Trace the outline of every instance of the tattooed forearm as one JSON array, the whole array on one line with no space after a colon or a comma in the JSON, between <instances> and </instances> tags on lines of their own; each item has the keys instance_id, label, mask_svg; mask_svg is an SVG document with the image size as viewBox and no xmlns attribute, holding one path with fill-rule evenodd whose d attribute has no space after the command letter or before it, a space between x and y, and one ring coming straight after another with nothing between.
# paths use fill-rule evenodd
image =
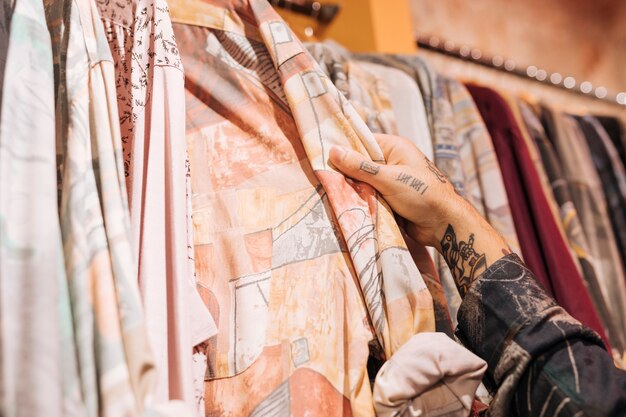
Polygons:
<instances>
[{"instance_id":1,"label":"tattooed forearm","mask_svg":"<svg viewBox=\"0 0 626 417\"><path fill-rule=\"evenodd\" d=\"M406 185L423 195L428 188L428 185L424 182L416 178L409 174L401 173L396 177L396 181Z\"/></svg>"},{"instance_id":2,"label":"tattooed forearm","mask_svg":"<svg viewBox=\"0 0 626 417\"><path fill-rule=\"evenodd\" d=\"M467 242L463 241L457 242L456 234L453 226L449 224L441 241L442 254L450 269L461 297L464 297L473 281L486 269L487 265L486 257L484 253L477 253L474 249L474 234L470 234L469 238Z\"/></svg>"},{"instance_id":3,"label":"tattooed forearm","mask_svg":"<svg viewBox=\"0 0 626 417\"><path fill-rule=\"evenodd\" d=\"M428 169L430 170L441 183L445 183L448 181L447 180L444 174L436 167L434 163L424 156Z\"/></svg>"},{"instance_id":4,"label":"tattooed forearm","mask_svg":"<svg viewBox=\"0 0 626 417\"><path fill-rule=\"evenodd\" d=\"M379 173L380 167L377 165L371 162L367 161L362 161L360 165L360 170L368 173L372 175L375 175Z\"/></svg>"}]
</instances>

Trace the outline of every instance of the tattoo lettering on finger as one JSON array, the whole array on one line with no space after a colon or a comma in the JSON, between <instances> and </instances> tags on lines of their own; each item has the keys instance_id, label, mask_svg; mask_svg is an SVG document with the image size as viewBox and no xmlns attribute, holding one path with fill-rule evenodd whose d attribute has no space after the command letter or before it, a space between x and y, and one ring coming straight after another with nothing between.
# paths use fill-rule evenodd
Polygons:
<instances>
[{"instance_id":1,"label":"tattoo lettering on finger","mask_svg":"<svg viewBox=\"0 0 626 417\"><path fill-rule=\"evenodd\" d=\"M424 158L428 168L442 184L447 182L447 180L444 174L437 168L433 162L429 160L425 155Z\"/></svg>"},{"instance_id":2,"label":"tattoo lettering on finger","mask_svg":"<svg viewBox=\"0 0 626 417\"><path fill-rule=\"evenodd\" d=\"M409 174L401 173L394 179L398 182L406 185L413 189L422 195L425 193L429 186L423 181Z\"/></svg>"},{"instance_id":3,"label":"tattoo lettering on finger","mask_svg":"<svg viewBox=\"0 0 626 417\"><path fill-rule=\"evenodd\" d=\"M362 161L360 165L360 170L363 171L372 175L376 175L380 172L380 167L377 165L371 162L367 161Z\"/></svg>"},{"instance_id":4,"label":"tattoo lettering on finger","mask_svg":"<svg viewBox=\"0 0 626 417\"><path fill-rule=\"evenodd\" d=\"M457 241L457 237L454 228L449 224L441 241L442 254L452 273L456 285L462 298L466 295L473 281L486 270L487 262L485 254L478 253L474 248L474 234L470 234L469 238L465 241Z\"/></svg>"}]
</instances>

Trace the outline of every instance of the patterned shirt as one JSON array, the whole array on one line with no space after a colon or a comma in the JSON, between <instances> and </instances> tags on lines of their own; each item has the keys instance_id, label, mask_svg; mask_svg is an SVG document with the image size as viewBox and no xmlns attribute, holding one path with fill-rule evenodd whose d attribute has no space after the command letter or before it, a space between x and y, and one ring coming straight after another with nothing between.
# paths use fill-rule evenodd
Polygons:
<instances>
[{"instance_id":1,"label":"patterned shirt","mask_svg":"<svg viewBox=\"0 0 626 417\"><path fill-rule=\"evenodd\" d=\"M548 139L545 131L538 117L528 104L520 102L520 109L530 133L538 149L547 175L551 184L553 195L560 209L561 220L570 245L576 254L580 263L585 281L596 310L606 330L612 347L623 353L626 332L622 323L626 322L626 316L623 307L626 303L626 289L622 278L610 279L617 284L616 299L621 299L620 303L615 303L610 296L610 288L605 287L609 280L600 276L596 259L592 254L588 240L583 228L566 179L561 162L556 153L552 144Z\"/></svg>"},{"instance_id":2,"label":"patterned shirt","mask_svg":"<svg viewBox=\"0 0 626 417\"><path fill-rule=\"evenodd\" d=\"M350 415L374 415L366 367L370 343L380 357L389 357L414 333L434 330L433 301L405 245L390 209L370 186L347 179L328 164L328 152L332 144L352 148L382 163L382 153L363 121L265 0L217 1L178 0L170 2L175 33L186 72L187 139L191 163L196 270L199 289L217 322L218 334L209 344L206 392L206 415L286 415L306 412L313 416Z\"/></svg>"},{"instance_id":3,"label":"patterned shirt","mask_svg":"<svg viewBox=\"0 0 626 417\"><path fill-rule=\"evenodd\" d=\"M490 132L503 174L507 192L526 262L550 295L554 297L573 316L599 333L607 344L609 344L582 277L570 255L570 249L560 234L557 222L553 215L545 194L543 185L514 115L505 99L495 91L486 87L471 85L467 87L473 96Z\"/></svg>"},{"instance_id":4,"label":"patterned shirt","mask_svg":"<svg viewBox=\"0 0 626 417\"><path fill-rule=\"evenodd\" d=\"M308 44L307 47L322 69L355 108L359 114L373 132L398 135L395 109L387 80L378 75L382 67L389 71L395 71L408 78L403 72L394 68L387 68L379 64L362 61L354 61L349 52L334 42ZM453 326L447 302L441 282L431 256L425 249L405 233L404 238L415 262L432 296L437 330L452 336ZM408 81L413 82L409 77Z\"/></svg>"},{"instance_id":5,"label":"patterned shirt","mask_svg":"<svg viewBox=\"0 0 626 417\"><path fill-rule=\"evenodd\" d=\"M98 0L98 7L113 59L124 164L129 203L133 253L137 254L136 275L140 288L150 343L155 355L158 376L154 400L159 403L172 399L181 399L193 407L202 397L203 377L197 378L198 384L194 387L192 351L194 346L214 335L216 331L214 322L196 290L193 259L187 248L192 246L190 196L187 190L187 176L185 130L184 75L171 24L167 4L162 0L140 0L112 1Z\"/></svg>"},{"instance_id":6,"label":"patterned shirt","mask_svg":"<svg viewBox=\"0 0 626 417\"><path fill-rule=\"evenodd\" d=\"M3 42L0 85L2 104L0 123L0 364L0 415L7 417L64 416L85 416L85 411L77 387L78 379L74 334L63 254L57 204L56 179L54 82L51 42L42 1L34 0L17 0L0 6L0 38Z\"/></svg>"},{"instance_id":7,"label":"patterned shirt","mask_svg":"<svg viewBox=\"0 0 626 417\"><path fill-rule=\"evenodd\" d=\"M113 62L95 4L88 0L46 0L45 5L48 24L51 31L57 93L56 118L58 178L59 182L59 210L67 276L69 284L80 380L73 388L82 397L86 410L82 416L138 416L152 393L155 376L154 364L146 333L133 260L122 156L121 140L115 91Z\"/></svg>"},{"instance_id":8,"label":"patterned shirt","mask_svg":"<svg viewBox=\"0 0 626 417\"><path fill-rule=\"evenodd\" d=\"M621 417L626 407L626 372L615 367L597 334L574 319L545 292L534 276L515 254L510 254L493 263L471 286L460 308L457 335L462 342L488 364L486 384L495 395L487 413L491 417L537 417L548 416L571 417Z\"/></svg>"},{"instance_id":9,"label":"patterned shirt","mask_svg":"<svg viewBox=\"0 0 626 417\"><path fill-rule=\"evenodd\" d=\"M425 60L419 56L397 55L367 55L357 54L359 59L390 66L401 70L413 77L419 86L423 97L433 143L435 164L450 180L459 194L467 198L474 206L508 242L513 251L521 253L498 162L488 133L471 97L460 83L437 74ZM461 300L452 275L444 259L438 254L435 261L452 319L456 325L457 313Z\"/></svg>"}]
</instances>

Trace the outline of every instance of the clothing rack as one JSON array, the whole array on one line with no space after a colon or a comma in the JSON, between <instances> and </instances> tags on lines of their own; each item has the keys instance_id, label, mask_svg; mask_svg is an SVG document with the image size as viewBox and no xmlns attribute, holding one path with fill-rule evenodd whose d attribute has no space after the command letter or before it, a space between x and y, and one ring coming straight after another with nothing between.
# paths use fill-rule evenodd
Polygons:
<instances>
[{"instance_id":1,"label":"clothing rack","mask_svg":"<svg viewBox=\"0 0 626 417\"><path fill-rule=\"evenodd\" d=\"M340 10L339 4L330 3L328 4L322 4L317 1L300 2L288 0L270 0L270 4L275 7L281 8L287 10L310 17L323 24L328 24L332 22Z\"/></svg>"},{"instance_id":2,"label":"clothing rack","mask_svg":"<svg viewBox=\"0 0 626 417\"><path fill-rule=\"evenodd\" d=\"M480 49L472 48L466 45L458 45L451 41L442 39L436 36L418 35L416 42L419 48L439 53L520 77L584 96L606 102L615 105L626 106L626 92L612 93L602 86L594 87L590 81L578 82L573 76L565 76L557 72L550 73L545 70L533 65L526 67L522 67L513 60L500 55L486 56Z\"/></svg>"}]
</instances>

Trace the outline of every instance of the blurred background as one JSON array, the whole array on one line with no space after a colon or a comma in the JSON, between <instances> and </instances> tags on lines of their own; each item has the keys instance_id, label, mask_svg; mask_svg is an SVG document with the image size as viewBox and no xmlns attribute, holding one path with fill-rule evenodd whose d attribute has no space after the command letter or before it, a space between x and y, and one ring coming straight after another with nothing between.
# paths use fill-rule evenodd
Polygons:
<instances>
[{"instance_id":1,"label":"blurred background","mask_svg":"<svg viewBox=\"0 0 626 417\"><path fill-rule=\"evenodd\" d=\"M444 39L478 48L489 55L504 55L522 65L544 68L549 72L559 72L579 80L587 80L595 86L603 86L612 91L623 91L626 87L626 0L553 0L549 1L535 0L516 1L496 0L410 0L413 27L416 32L439 36Z\"/></svg>"},{"instance_id":2,"label":"blurred background","mask_svg":"<svg viewBox=\"0 0 626 417\"><path fill-rule=\"evenodd\" d=\"M626 118L626 108L615 104L626 105L626 0L553 0L548 2L539 0L514 1L496 0L328 0L318 2L306 0L285 1L281 0L270 0L298 35L305 41L334 40L351 52L418 53L427 57L437 69L455 78L482 83L486 82L517 94L523 93L546 99L557 105L562 103L572 110L593 106L595 110ZM295 5L313 6L315 18L320 10L327 12L334 6L336 14L326 12L324 22L292 11ZM489 65L479 68L469 59L459 59L461 53L478 58ZM457 56L454 60L442 52L443 46L452 48ZM512 77L503 70L505 63L517 73L522 77ZM416 39L432 44L437 48L416 47ZM500 72L487 68L497 61ZM549 87L551 80L561 90ZM438 54L426 49L439 49ZM540 79L543 83L531 82Z\"/></svg>"}]
</instances>

